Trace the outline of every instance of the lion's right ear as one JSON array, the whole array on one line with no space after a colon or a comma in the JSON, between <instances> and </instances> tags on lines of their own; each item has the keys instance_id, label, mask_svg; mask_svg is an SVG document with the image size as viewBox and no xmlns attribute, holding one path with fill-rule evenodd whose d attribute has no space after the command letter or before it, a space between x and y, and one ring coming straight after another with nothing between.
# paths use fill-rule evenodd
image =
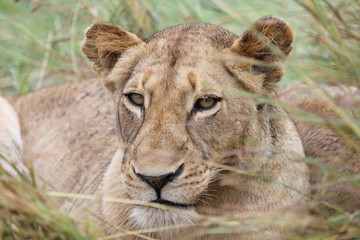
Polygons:
<instances>
[{"instance_id":1,"label":"lion's right ear","mask_svg":"<svg viewBox=\"0 0 360 240\"><path fill-rule=\"evenodd\" d=\"M97 72L103 77L107 76L124 51L129 48L142 42L142 40L135 35L118 26L114 24L106 23L95 23L85 31L85 38L82 44L82 50L89 60L89 61L94 62L93 69Z\"/></svg>"},{"instance_id":2,"label":"lion's right ear","mask_svg":"<svg viewBox=\"0 0 360 240\"><path fill-rule=\"evenodd\" d=\"M244 33L241 37L236 40L231 48L231 51L241 56L247 57L250 60L248 64L251 68L253 73L258 74L262 74L264 77L261 88L267 96L273 93L277 86L277 82L279 82L283 74L283 66L282 64L285 59L285 57L289 55L292 49L293 35L289 24L282 19L272 16L266 16L256 21L251 28ZM251 60L255 60L261 64L252 63Z\"/></svg>"}]
</instances>

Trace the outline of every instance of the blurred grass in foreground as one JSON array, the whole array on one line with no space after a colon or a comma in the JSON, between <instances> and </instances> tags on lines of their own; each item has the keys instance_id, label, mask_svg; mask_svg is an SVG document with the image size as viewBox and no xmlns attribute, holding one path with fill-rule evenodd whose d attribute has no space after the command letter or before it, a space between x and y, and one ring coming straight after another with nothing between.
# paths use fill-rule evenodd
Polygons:
<instances>
[{"instance_id":1,"label":"blurred grass in foreground","mask_svg":"<svg viewBox=\"0 0 360 240\"><path fill-rule=\"evenodd\" d=\"M46 198L43 191L36 188L35 182L30 178L24 175L18 170L19 178L16 178L3 171L0 164L0 188L1 192L0 203L0 239L85 239L92 239L90 235L86 236L77 228L72 219L64 214L53 204ZM1 161L7 160L1 155Z\"/></svg>"},{"instance_id":2,"label":"blurred grass in foreground","mask_svg":"<svg viewBox=\"0 0 360 240\"><path fill-rule=\"evenodd\" d=\"M171 1L140 0L104 1L83 0L79 1L64 1L0 1L0 25L2 32L0 39L0 94L7 96L20 95L49 85L89 78L95 76L80 50L84 30L93 22L99 21L116 23L144 38L164 28L181 23L202 21L220 25L239 35L244 31L257 19L265 15L276 15L287 20L292 27L295 37L293 52L287 63L286 73L281 84L298 81L304 81L309 84L323 83L359 85L360 77L360 1L332 0L295 0L291 1L277 0L271 2L263 0L253 1L204 1L177 0ZM44 191L37 188L32 180L22 176L19 180L0 170L0 218L0 236L4 239L94 239L100 236L81 232L75 225L72 219L59 211L53 203L46 199ZM291 224L293 230L285 239L360 239L360 210L351 213L332 205L332 214L325 210L315 201L311 201L299 219L288 219L279 213L278 219L264 220L264 224ZM237 228L246 226L246 219L220 219L224 223L217 228L208 230L215 234L221 232L232 231ZM344 128L349 128L345 113L341 118ZM350 180L359 189L360 181L357 176ZM359 139L358 134L351 128L345 132ZM359 128L358 120L350 118L355 128ZM350 145L355 143L348 139L344 139Z\"/></svg>"}]
</instances>

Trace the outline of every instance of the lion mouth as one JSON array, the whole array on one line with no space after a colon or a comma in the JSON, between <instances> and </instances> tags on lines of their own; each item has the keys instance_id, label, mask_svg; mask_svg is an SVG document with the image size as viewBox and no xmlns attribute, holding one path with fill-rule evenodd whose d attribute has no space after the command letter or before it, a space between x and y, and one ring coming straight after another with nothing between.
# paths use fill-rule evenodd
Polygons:
<instances>
[{"instance_id":1,"label":"lion mouth","mask_svg":"<svg viewBox=\"0 0 360 240\"><path fill-rule=\"evenodd\" d=\"M172 202L167 200L162 199L159 199L155 200L150 202L152 202L162 204L168 206L182 208L187 208L192 207L195 205L189 204L185 204Z\"/></svg>"}]
</instances>

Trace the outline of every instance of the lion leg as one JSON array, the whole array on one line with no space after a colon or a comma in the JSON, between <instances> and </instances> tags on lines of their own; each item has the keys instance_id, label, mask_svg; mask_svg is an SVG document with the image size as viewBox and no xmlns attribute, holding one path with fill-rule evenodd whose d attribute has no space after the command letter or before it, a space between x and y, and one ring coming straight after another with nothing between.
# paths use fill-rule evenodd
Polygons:
<instances>
[{"instance_id":1,"label":"lion leg","mask_svg":"<svg viewBox=\"0 0 360 240\"><path fill-rule=\"evenodd\" d=\"M0 97L0 164L1 168L13 176L17 175L16 169L22 172L24 172L26 168L24 166L21 159L22 141L19 120L17 114L13 108L6 99Z\"/></svg>"}]
</instances>

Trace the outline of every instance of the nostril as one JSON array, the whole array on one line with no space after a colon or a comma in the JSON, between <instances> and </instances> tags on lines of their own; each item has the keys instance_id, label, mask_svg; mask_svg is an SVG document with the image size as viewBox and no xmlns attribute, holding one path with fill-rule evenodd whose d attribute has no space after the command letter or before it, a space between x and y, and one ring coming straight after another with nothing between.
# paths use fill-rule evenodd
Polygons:
<instances>
[{"instance_id":1,"label":"nostril","mask_svg":"<svg viewBox=\"0 0 360 240\"><path fill-rule=\"evenodd\" d=\"M181 164L179 168L174 172L176 173L170 174L169 173L168 180L171 181L172 181L176 178L181 175L184 169L184 164L185 163Z\"/></svg>"},{"instance_id":2,"label":"nostril","mask_svg":"<svg viewBox=\"0 0 360 240\"><path fill-rule=\"evenodd\" d=\"M184 164L181 164L179 168L174 172L169 173L158 176L149 176L138 173L132 165L132 168L134 173L137 177L151 186L156 192L158 196L159 199L160 197L160 191L167 183L172 181L182 174L182 173L184 170Z\"/></svg>"}]
</instances>

